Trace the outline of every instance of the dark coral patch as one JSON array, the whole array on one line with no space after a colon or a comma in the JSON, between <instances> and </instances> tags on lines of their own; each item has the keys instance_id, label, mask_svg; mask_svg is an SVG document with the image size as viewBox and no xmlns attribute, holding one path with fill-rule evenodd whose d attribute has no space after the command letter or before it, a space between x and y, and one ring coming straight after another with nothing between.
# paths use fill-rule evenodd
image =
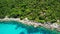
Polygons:
<instances>
[{"instance_id":1,"label":"dark coral patch","mask_svg":"<svg viewBox=\"0 0 60 34\"><path fill-rule=\"evenodd\" d=\"M24 32L20 32L19 34L26 34Z\"/></svg>"}]
</instances>

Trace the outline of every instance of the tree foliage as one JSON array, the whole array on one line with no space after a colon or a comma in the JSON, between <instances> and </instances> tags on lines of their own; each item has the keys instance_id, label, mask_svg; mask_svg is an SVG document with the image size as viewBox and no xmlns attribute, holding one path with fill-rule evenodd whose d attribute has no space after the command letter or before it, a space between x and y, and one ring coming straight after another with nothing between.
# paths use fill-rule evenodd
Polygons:
<instances>
[{"instance_id":1,"label":"tree foliage","mask_svg":"<svg viewBox=\"0 0 60 34\"><path fill-rule=\"evenodd\" d=\"M60 21L60 0L0 0L0 18L3 18L7 15L9 17L19 18L18 17L22 19L23 19L27 17L29 20L33 20L37 22L47 22L48 21L53 22L57 22L55 21L59 19Z\"/></svg>"}]
</instances>

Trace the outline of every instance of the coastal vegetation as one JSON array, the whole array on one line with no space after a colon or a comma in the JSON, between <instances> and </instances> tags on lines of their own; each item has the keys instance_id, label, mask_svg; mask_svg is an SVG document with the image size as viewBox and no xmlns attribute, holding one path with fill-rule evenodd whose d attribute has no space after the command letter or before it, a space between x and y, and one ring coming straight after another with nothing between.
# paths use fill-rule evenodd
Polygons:
<instances>
[{"instance_id":1,"label":"coastal vegetation","mask_svg":"<svg viewBox=\"0 0 60 34\"><path fill-rule=\"evenodd\" d=\"M30 20L32 20L36 22L44 23L47 22L54 23L60 20L60 0L0 0L0 18L5 18L3 17L8 16L10 18L18 18L22 19L27 18Z\"/></svg>"}]
</instances>

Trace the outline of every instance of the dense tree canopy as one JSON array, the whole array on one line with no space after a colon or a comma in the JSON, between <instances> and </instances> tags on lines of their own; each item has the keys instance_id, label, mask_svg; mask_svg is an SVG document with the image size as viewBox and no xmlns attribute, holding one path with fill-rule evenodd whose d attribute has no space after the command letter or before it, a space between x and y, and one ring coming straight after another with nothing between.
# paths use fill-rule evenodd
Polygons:
<instances>
[{"instance_id":1,"label":"dense tree canopy","mask_svg":"<svg viewBox=\"0 0 60 34\"><path fill-rule=\"evenodd\" d=\"M4 18L6 16L11 17L18 18L18 17L22 19L27 17L30 21L31 20L38 22L44 23L45 22L49 22L47 21L52 22L57 22L55 21L60 20L60 0L0 0L0 18Z\"/></svg>"}]
</instances>

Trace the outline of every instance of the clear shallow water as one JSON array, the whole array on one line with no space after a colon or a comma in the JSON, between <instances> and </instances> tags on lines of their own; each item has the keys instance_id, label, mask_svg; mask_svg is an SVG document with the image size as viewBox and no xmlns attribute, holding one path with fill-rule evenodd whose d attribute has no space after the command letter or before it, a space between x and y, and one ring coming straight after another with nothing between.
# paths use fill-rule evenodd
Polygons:
<instances>
[{"instance_id":1,"label":"clear shallow water","mask_svg":"<svg viewBox=\"0 0 60 34\"><path fill-rule=\"evenodd\" d=\"M0 22L0 34L60 34L58 32L54 31L48 30L45 28L42 27L38 28L40 27L35 28L32 26L28 26L18 22L14 21L10 21L6 22L8 21L2 21L4 22Z\"/></svg>"}]
</instances>

